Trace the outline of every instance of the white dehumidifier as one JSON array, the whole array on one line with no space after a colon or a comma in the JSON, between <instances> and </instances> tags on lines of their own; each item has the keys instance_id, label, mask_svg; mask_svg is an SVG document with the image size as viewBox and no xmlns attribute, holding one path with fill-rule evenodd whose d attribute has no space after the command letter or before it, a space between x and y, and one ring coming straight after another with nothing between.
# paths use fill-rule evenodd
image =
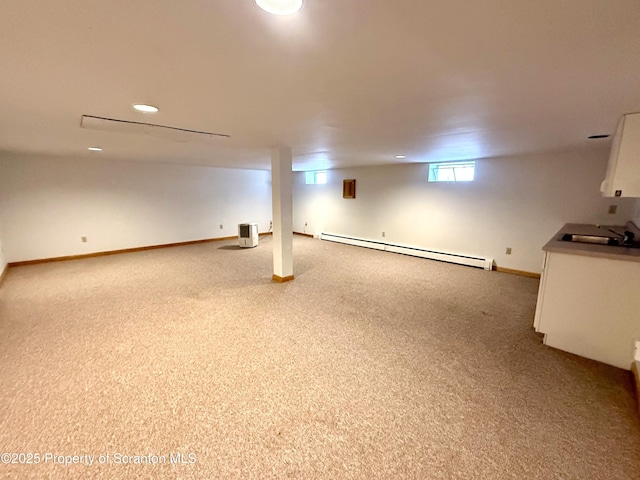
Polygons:
<instances>
[{"instance_id":1,"label":"white dehumidifier","mask_svg":"<svg viewBox=\"0 0 640 480\"><path fill-rule=\"evenodd\" d=\"M238 225L238 234L239 246L247 248L256 247L258 244L258 223L243 223Z\"/></svg>"}]
</instances>

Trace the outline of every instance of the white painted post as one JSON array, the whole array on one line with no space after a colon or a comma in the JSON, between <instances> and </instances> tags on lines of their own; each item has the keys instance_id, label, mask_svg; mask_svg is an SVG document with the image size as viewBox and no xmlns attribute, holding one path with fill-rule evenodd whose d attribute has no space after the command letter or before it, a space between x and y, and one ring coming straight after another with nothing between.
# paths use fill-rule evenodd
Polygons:
<instances>
[{"instance_id":1,"label":"white painted post","mask_svg":"<svg viewBox=\"0 0 640 480\"><path fill-rule=\"evenodd\" d=\"M272 189L273 237L273 281L284 282L294 279L293 272L293 255L292 251L293 233L292 208L292 155L290 147L281 146L273 149L271 155Z\"/></svg>"}]
</instances>

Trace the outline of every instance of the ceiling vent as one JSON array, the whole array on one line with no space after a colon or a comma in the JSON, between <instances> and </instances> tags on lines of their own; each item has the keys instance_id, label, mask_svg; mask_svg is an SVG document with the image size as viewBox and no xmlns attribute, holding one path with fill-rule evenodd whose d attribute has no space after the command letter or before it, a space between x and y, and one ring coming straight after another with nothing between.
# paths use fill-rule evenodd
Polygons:
<instances>
[{"instance_id":1,"label":"ceiling vent","mask_svg":"<svg viewBox=\"0 0 640 480\"><path fill-rule=\"evenodd\" d=\"M205 142L220 138L230 138L230 135L192 130L168 126L124 120L113 119L88 115L83 115L81 121L81 127L87 129L141 135L146 135L177 142Z\"/></svg>"}]
</instances>

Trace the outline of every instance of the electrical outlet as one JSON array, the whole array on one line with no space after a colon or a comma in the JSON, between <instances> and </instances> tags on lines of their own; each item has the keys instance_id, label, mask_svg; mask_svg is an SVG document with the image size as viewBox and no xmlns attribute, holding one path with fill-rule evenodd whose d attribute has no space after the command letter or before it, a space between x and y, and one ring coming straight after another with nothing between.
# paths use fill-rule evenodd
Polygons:
<instances>
[{"instance_id":1,"label":"electrical outlet","mask_svg":"<svg viewBox=\"0 0 640 480\"><path fill-rule=\"evenodd\" d=\"M223 225L221 223L219 226L220 229L223 229Z\"/></svg>"},{"instance_id":2,"label":"electrical outlet","mask_svg":"<svg viewBox=\"0 0 640 480\"><path fill-rule=\"evenodd\" d=\"M382 237L386 237L386 234L383 230L382 235Z\"/></svg>"},{"instance_id":3,"label":"electrical outlet","mask_svg":"<svg viewBox=\"0 0 640 480\"><path fill-rule=\"evenodd\" d=\"M504 252L508 255L511 255L512 253L512 249L511 247L507 247L506 250L506 252Z\"/></svg>"},{"instance_id":4,"label":"electrical outlet","mask_svg":"<svg viewBox=\"0 0 640 480\"><path fill-rule=\"evenodd\" d=\"M608 209L608 214L616 214L617 210L617 205L610 205Z\"/></svg>"},{"instance_id":5,"label":"electrical outlet","mask_svg":"<svg viewBox=\"0 0 640 480\"><path fill-rule=\"evenodd\" d=\"M87 242L87 238L86 236L82 236L81 238L81 242L85 243Z\"/></svg>"}]
</instances>

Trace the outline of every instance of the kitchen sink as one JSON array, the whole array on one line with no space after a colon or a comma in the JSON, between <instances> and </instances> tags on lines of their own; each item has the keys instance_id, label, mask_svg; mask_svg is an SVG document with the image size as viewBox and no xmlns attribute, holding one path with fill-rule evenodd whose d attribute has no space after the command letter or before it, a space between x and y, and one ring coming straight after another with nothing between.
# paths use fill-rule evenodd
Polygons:
<instances>
[{"instance_id":1,"label":"kitchen sink","mask_svg":"<svg viewBox=\"0 0 640 480\"><path fill-rule=\"evenodd\" d=\"M573 234L567 233L562 236L560 240L565 241L583 243L596 244L617 246L621 246L621 238L607 236L589 235Z\"/></svg>"},{"instance_id":2,"label":"kitchen sink","mask_svg":"<svg viewBox=\"0 0 640 480\"><path fill-rule=\"evenodd\" d=\"M617 237L593 235L575 234L566 233L562 235L558 240L571 242L613 246L619 246L627 248L640 248L640 242L627 238L627 242L625 244L625 238Z\"/></svg>"}]
</instances>

